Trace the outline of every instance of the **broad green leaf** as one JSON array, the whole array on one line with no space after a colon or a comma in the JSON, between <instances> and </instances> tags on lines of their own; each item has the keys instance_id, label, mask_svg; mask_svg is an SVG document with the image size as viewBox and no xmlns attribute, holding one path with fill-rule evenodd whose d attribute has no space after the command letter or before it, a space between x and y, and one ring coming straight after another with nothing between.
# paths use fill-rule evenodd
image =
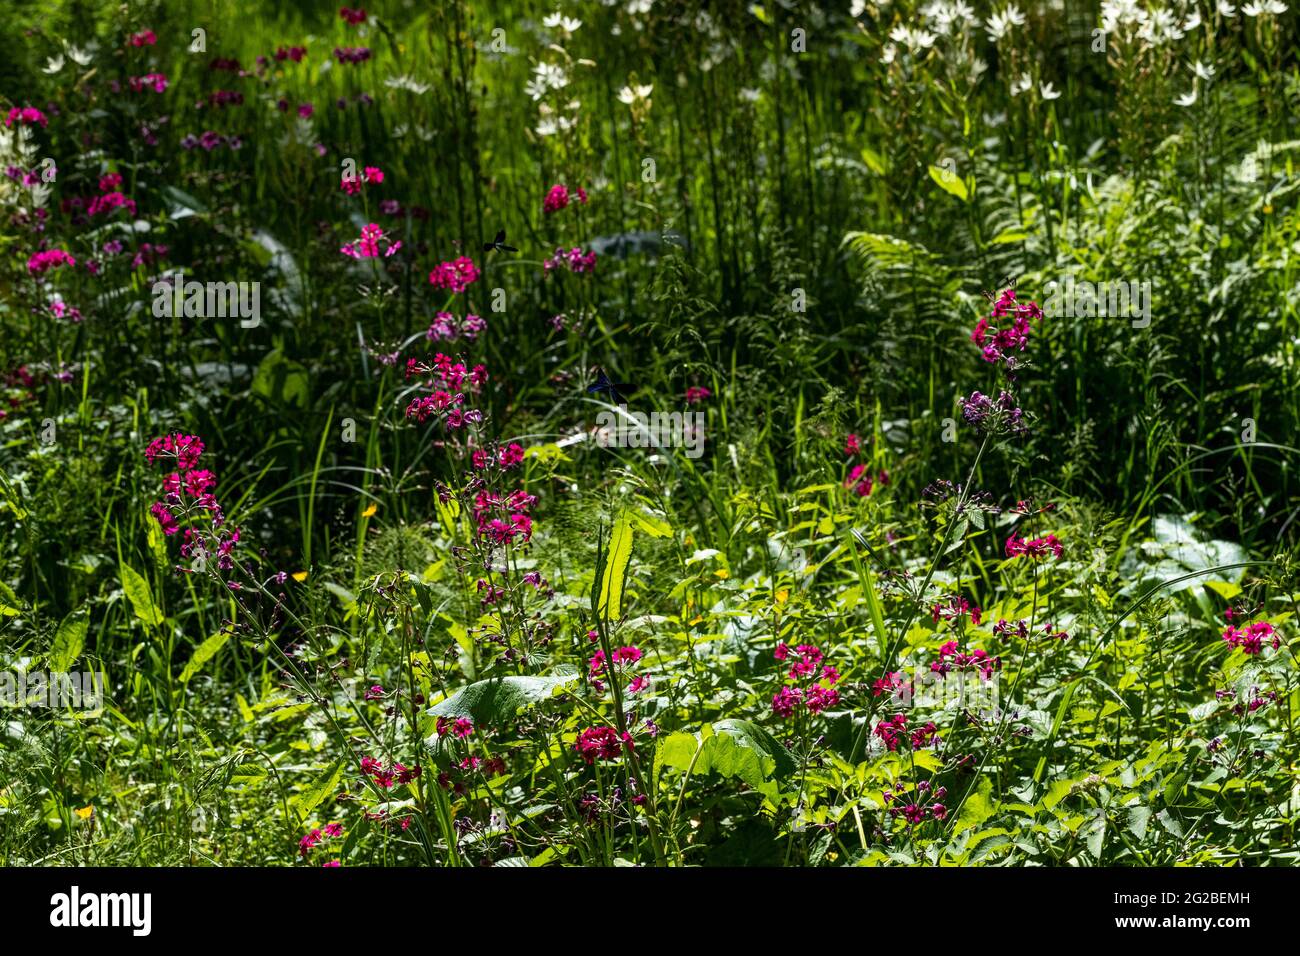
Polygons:
<instances>
[{"instance_id":1,"label":"broad green leaf","mask_svg":"<svg viewBox=\"0 0 1300 956\"><path fill-rule=\"evenodd\" d=\"M982 777L974 791L968 795L954 824L953 836L982 824L994 813L995 807L990 797L992 786L988 777Z\"/></svg>"},{"instance_id":2,"label":"broad green leaf","mask_svg":"<svg viewBox=\"0 0 1300 956\"><path fill-rule=\"evenodd\" d=\"M506 676L477 682L469 685L431 707L427 712L432 717L470 717L478 726L503 724L511 720L522 709L549 698L558 690L576 682L579 677L575 674L552 676Z\"/></svg>"},{"instance_id":3,"label":"broad green leaf","mask_svg":"<svg viewBox=\"0 0 1300 956\"><path fill-rule=\"evenodd\" d=\"M155 605L150 588L146 579L124 562L120 569L122 585L137 617L148 625L155 626L162 624L164 617Z\"/></svg>"},{"instance_id":4,"label":"broad green leaf","mask_svg":"<svg viewBox=\"0 0 1300 956\"><path fill-rule=\"evenodd\" d=\"M49 666L51 671L57 673L66 673L82 651L88 628L88 616L84 609L78 609L66 616L58 627L49 656Z\"/></svg>"}]
</instances>

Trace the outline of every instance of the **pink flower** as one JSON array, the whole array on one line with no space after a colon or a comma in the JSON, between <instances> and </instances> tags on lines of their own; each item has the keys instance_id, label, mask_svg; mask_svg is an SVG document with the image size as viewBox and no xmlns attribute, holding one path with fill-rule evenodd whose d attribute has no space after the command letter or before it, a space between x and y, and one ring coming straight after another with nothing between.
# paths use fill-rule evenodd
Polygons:
<instances>
[{"instance_id":1,"label":"pink flower","mask_svg":"<svg viewBox=\"0 0 1300 956\"><path fill-rule=\"evenodd\" d=\"M861 449L860 441L857 434L849 433L846 438L844 455L850 457L859 453Z\"/></svg>"},{"instance_id":2,"label":"pink flower","mask_svg":"<svg viewBox=\"0 0 1300 956\"><path fill-rule=\"evenodd\" d=\"M42 111L33 107L14 107L9 110L5 123L5 127L10 127L16 122L22 125L38 124L43 128L47 127L49 121Z\"/></svg>"},{"instance_id":3,"label":"pink flower","mask_svg":"<svg viewBox=\"0 0 1300 956\"><path fill-rule=\"evenodd\" d=\"M141 92L147 89L151 89L158 94L164 92L168 86L168 79L165 74L157 73L150 73L142 76L128 78L128 84L132 92Z\"/></svg>"},{"instance_id":4,"label":"pink flower","mask_svg":"<svg viewBox=\"0 0 1300 956\"><path fill-rule=\"evenodd\" d=\"M575 749L583 758L587 764L592 764L595 759L616 759L620 753L620 737L616 730L610 727L589 727L580 733L575 743ZM625 733L621 742L631 748L631 737Z\"/></svg>"},{"instance_id":5,"label":"pink flower","mask_svg":"<svg viewBox=\"0 0 1300 956\"><path fill-rule=\"evenodd\" d=\"M1058 559L1062 556L1063 546L1053 534L1029 540L1018 538L1014 532L1005 544L1005 552L1008 559L1023 555L1036 559L1046 556L1050 552Z\"/></svg>"},{"instance_id":6,"label":"pink flower","mask_svg":"<svg viewBox=\"0 0 1300 956\"><path fill-rule=\"evenodd\" d=\"M628 685L627 690L629 694L635 694L649 686L651 682L649 678L643 675L639 675L632 680Z\"/></svg>"},{"instance_id":7,"label":"pink flower","mask_svg":"<svg viewBox=\"0 0 1300 956\"><path fill-rule=\"evenodd\" d=\"M776 715L787 718L792 717L803 696L803 692L796 687L783 686L779 692L772 699L772 709Z\"/></svg>"},{"instance_id":8,"label":"pink flower","mask_svg":"<svg viewBox=\"0 0 1300 956\"><path fill-rule=\"evenodd\" d=\"M544 197L543 208L545 214L550 214L564 209L569 203L569 195L567 187L561 184L555 184Z\"/></svg>"},{"instance_id":9,"label":"pink flower","mask_svg":"<svg viewBox=\"0 0 1300 956\"><path fill-rule=\"evenodd\" d=\"M75 267L76 259L64 250L58 249L52 249L36 253L30 257L27 263L27 269L32 276L41 275L53 268L65 265Z\"/></svg>"},{"instance_id":10,"label":"pink flower","mask_svg":"<svg viewBox=\"0 0 1300 956\"><path fill-rule=\"evenodd\" d=\"M461 293L479 278L479 271L470 257L461 256L454 260L440 263L429 273L429 282L436 288L446 289L454 293Z\"/></svg>"},{"instance_id":11,"label":"pink flower","mask_svg":"<svg viewBox=\"0 0 1300 956\"><path fill-rule=\"evenodd\" d=\"M341 7L339 11L339 17L351 25L355 25L366 22L367 17L367 11L363 8L353 10L347 7Z\"/></svg>"},{"instance_id":12,"label":"pink flower","mask_svg":"<svg viewBox=\"0 0 1300 956\"><path fill-rule=\"evenodd\" d=\"M711 397L711 390L705 387L692 386L687 388L685 394L685 401L689 404L695 404L703 401Z\"/></svg>"},{"instance_id":13,"label":"pink flower","mask_svg":"<svg viewBox=\"0 0 1300 956\"><path fill-rule=\"evenodd\" d=\"M341 247L340 252L345 255L358 259L380 257L380 243L387 245L382 254L385 259L399 251L402 245L401 241L390 241L380 226L375 223L371 223L362 228L360 238Z\"/></svg>"},{"instance_id":14,"label":"pink flower","mask_svg":"<svg viewBox=\"0 0 1300 956\"><path fill-rule=\"evenodd\" d=\"M140 47L156 44L157 39L155 33L151 30L147 30L134 34L129 38L130 45L134 47Z\"/></svg>"}]
</instances>

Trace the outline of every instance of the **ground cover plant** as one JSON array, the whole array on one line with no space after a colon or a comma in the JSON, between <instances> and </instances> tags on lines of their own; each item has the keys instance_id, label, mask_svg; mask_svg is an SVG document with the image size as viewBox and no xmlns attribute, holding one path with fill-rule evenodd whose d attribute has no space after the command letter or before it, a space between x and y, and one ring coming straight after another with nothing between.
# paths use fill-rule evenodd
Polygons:
<instances>
[{"instance_id":1,"label":"ground cover plant","mask_svg":"<svg viewBox=\"0 0 1300 956\"><path fill-rule=\"evenodd\" d=\"M0 47L0 864L419 866L1291 865L1296 862L1300 438L1300 135L1295 13L1283 2L752 2L447 0L434 4L102 3L13 4Z\"/></svg>"}]
</instances>

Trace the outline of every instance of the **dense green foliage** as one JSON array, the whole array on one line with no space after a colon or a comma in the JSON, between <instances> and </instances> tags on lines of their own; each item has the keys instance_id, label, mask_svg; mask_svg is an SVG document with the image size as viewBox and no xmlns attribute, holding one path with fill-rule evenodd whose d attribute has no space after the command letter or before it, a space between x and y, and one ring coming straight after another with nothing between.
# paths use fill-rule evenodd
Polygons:
<instances>
[{"instance_id":1,"label":"dense green foliage","mask_svg":"<svg viewBox=\"0 0 1300 956\"><path fill-rule=\"evenodd\" d=\"M0 43L0 217L0 672L103 672L102 707L5 705L0 743L0 864L369 865L1294 864L1300 798L1296 454L1300 454L1300 135L1295 13L1280 4L1029 4L1019 23L1000 5L629 0L383 2L354 24L328 3L15 3ZM633 411L701 413L703 448L602 447L600 421L620 395L589 389L605 369ZM159 311L156 282L180 269L191 282L260 282L258 316ZM983 355L971 332L1013 281L1018 302L1043 305L1014 368ZM1131 283L1147 292L1148 317L1054 308L1054 294L1085 284ZM199 435L212 490L174 452L151 442ZM1021 416L979 415L971 393L1006 390ZM477 280L440 288L430 274L465 255Z\"/></svg>"}]
</instances>

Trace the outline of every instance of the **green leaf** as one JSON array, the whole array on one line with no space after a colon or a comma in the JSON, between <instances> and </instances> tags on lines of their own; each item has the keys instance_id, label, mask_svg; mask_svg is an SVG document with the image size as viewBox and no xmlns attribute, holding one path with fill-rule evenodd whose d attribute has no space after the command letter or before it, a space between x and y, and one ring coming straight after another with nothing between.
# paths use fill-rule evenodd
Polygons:
<instances>
[{"instance_id":1,"label":"green leaf","mask_svg":"<svg viewBox=\"0 0 1300 956\"><path fill-rule=\"evenodd\" d=\"M162 624L164 617L155 605L148 582L130 566L123 563L120 569L122 585L137 617L148 625L155 626Z\"/></svg>"},{"instance_id":2,"label":"green leaf","mask_svg":"<svg viewBox=\"0 0 1300 956\"><path fill-rule=\"evenodd\" d=\"M6 584L0 580L0 615L8 617L16 616L20 614L22 609L22 603L13 590Z\"/></svg>"},{"instance_id":3,"label":"green leaf","mask_svg":"<svg viewBox=\"0 0 1300 956\"><path fill-rule=\"evenodd\" d=\"M793 775L796 769L794 762L784 746L766 730L746 720L728 719L713 726L713 735L707 739L696 765L696 773L716 772L723 776L737 777L756 789L768 791L763 785L769 781L786 779Z\"/></svg>"},{"instance_id":4,"label":"green leaf","mask_svg":"<svg viewBox=\"0 0 1300 956\"><path fill-rule=\"evenodd\" d=\"M1129 811L1127 824L1128 828L1139 841L1144 840L1151 815L1151 809L1144 805L1133 806Z\"/></svg>"},{"instance_id":5,"label":"green leaf","mask_svg":"<svg viewBox=\"0 0 1300 956\"><path fill-rule=\"evenodd\" d=\"M520 710L552 697L556 691L576 682L579 677L575 674L552 676L506 676L477 682L469 685L431 707L427 712L432 717L471 717L477 726L498 725L509 722Z\"/></svg>"},{"instance_id":6,"label":"green leaf","mask_svg":"<svg viewBox=\"0 0 1300 956\"><path fill-rule=\"evenodd\" d=\"M982 777L974 791L968 795L955 822L953 832L954 836L984 823L995 812L995 806L990 797L992 786L988 777Z\"/></svg>"},{"instance_id":7,"label":"green leaf","mask_svg":"<svg viewBox=\"0 0 1300 956\"><path fill-rule=\"evenodd\" d=\"M316 807L333 794L342 774L345 764L345 760L339 760L321 774L311 788L301 793L294 798L293 803L301 818L305 819Z\"/></svg>"},{"instance_id":8,"label":"green leaf","mask_svg":"<svg viewBox=\"0 0 1300 956\"><path fill-rule=\"evenodd\" d=\"M700 743L695 735L687 732L675 732L659 741L657 749L657 764L669 766L684 772L690 768Z\"/></svg>"},{"instance_id":9,"label":"green leaf","mask_svg":"<svg viewBox=\"0 0 1300 956\"><path fill-rule=\"evenodd\" d=\"M617 520L611 532L600 575L600 587L597 609L597 615L606 620L617 620L621 618L625 579L631 555L633 538L633 524L625 512Z\"/></svg>"},{"instance_id":10,"label":"green leaf","mask_svg":"<svg viewBox=\"0 0 1300 956\"><path fill-rule=\"evenodd\" d=\"M964 202L969 201L969 192L966 182L954 172L935 165L929 165L929 173L932 179L945 191Z\"/></svg>"},{"instance_id":11,"label":"green leaf","mask_svg":"<svg viewBox=\"0 0 1300 956\"><path fill-rule=\"evenodd\" d=\"M57 673L66 673L83 649L88 627L88 616L84 609L78 609L66 616L58 627L49 656L49 666L51 671Z\"/></svg>"},{"instance_id":12,"label":"green leaf","mask_svg":"<svg viewBox=\"0 0 1300 956\"><path fill-rule=\"evenodd\" d=\"M232 632L228 629L224 628L197 646L191 658L182 671L178 680L183 684L188 682L217 652L229 639Z\"/></svg>"}]
</instances>

